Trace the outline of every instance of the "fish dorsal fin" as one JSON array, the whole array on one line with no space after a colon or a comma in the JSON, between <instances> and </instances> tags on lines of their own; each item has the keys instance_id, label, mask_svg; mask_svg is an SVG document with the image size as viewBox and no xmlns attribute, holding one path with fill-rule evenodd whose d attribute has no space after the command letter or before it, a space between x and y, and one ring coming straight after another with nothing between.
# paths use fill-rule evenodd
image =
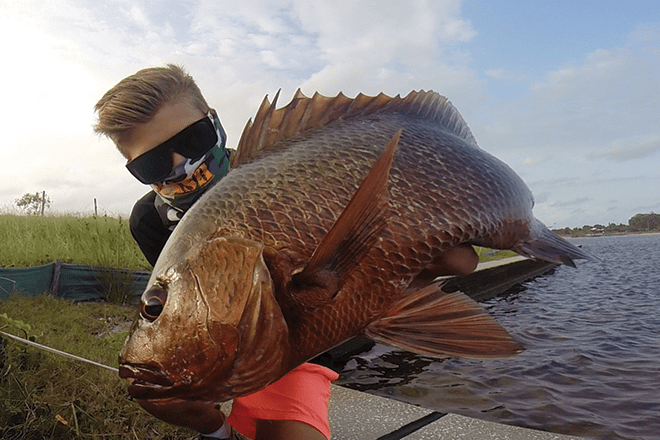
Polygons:
<instances>
[{"instance_id":1,"label":"fish dorsal fin","mask_svg":"<svg viewBox=\"0 0 660 440\"><path fill-rule=\"evenodd\" d=\"M442 283L434 283L406 296L393 307L387 315L367 327L365 335L378 342L421 354L437 356L455 356L477 358L491 358L515 355L524 349L489 315L473 300L461 292L446 293L442 289Z\"/></svg>"},{"instance_id":2,"label":"fish dorsal fin","mask_svg":"<svg viewBox=\"0 0 660 440\"><path fill-rule=\"evenodd\" d=\"M265 135L268 131L271 119L275 110L280 91L278 89L272 104L268 101L268 96L264 97L255 117L253 122L251 118L247 122L237 148L236 152L231 155L230 162L231 167L250 162L259 152L263 148Z\"/></svg>"},{"instance_id":3,"label":"fish dorsal fin","mask_svg":"<svg viewBox=\"0 0 660 440\"><path fill-rule=\"evenodd\" d=\"M381 93L376 96L360 94L351 99L340 93L334 97L326 97L317 92L310 98L305 96L299 88L290 103L284 107L276 109L277 101L280 91L278 91L272 103L265 97L255 117L247 122L237 148L236 153L232 155L231 162L232 167L250 162L263 151L284 140L292 137L309 129L322 126L339 119L348 119L372 114L393 113L409 114L432 121L476 147L477 143L467 124L458 111L444 96L432 91L413 91L403 98L399 95L392 97Z\"/></svg>"},{"instance_id":4,"label":"fish dorsal fin","mask_svg":"<svg viewBox=\"0 0 660 440\"><path fill-rule=\"evenodd\" d=\"M292 285L296 287L298 297L303 297L307 305L317 302L323 303L340 289L343 280L350 268L355 266L378 237L378 233L384 226L387 219L388 197L387 193L389 173L401 134L400 130L393 137L339 217L317 247L304 269L292 277Z\"/></svg>"}]
</instances>

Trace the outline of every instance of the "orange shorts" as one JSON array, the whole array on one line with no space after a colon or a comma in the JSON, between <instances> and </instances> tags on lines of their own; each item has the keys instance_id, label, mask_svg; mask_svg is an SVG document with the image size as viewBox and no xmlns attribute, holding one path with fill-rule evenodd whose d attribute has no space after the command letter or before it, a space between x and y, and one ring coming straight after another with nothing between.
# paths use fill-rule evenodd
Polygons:
<instances>
[{"instance_id":1,"label":"orange shorts","mask_svg":"<svg viewBox=\"0 0 660 440\"><path fill-rule=\"evenodd\" d=\"M328 399L330 395L330 383L338 378L338 374L328 368L313 364L307 363L298 367L279 380L265 388L250 395L235 399L229 419L230 424L240 433L250 438L254 438L256 431L256 419L275 420L291 420L303 422L315 428L329 439L331 435L328 419Z\"/></svg>"}]
</instances>

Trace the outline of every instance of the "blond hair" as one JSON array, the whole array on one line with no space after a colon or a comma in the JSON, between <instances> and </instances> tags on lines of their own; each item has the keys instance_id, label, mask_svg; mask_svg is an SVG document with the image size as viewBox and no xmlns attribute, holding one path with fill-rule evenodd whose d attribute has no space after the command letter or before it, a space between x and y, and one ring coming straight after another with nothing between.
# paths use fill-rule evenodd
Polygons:
<instances>
[{"instance_id":1,"label":"blond hair","mask_svg":"<svg viewBox=\"0 0 660 440\"><path fill-rule=\"evenodd\" d=\"M125 78L107 92L97 103L94 108L98 115L98 120L94 127L95 132L106 136L113 140L122 154L126 157L126 152L122 150L121 143L136 125L149 122L158 111L166 104L186 101L195 108L205 114L209 111L209 107L194 80L182 67L169 63L166 67L145 68Z\"/></svg>"}]
</instances>

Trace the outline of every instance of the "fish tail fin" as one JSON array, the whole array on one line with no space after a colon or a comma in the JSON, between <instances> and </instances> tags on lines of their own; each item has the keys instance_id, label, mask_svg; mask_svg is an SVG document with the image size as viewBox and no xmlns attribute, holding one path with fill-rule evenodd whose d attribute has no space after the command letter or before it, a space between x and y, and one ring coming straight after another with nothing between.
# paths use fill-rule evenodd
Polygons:
<instances>
[{"instance_id":1,"label":"fish tail fin","mask_svg":"<svg viewBox=\"0 0 660 440\"><path fill-rule=\"evenodd\" d=\"M494 358L515 355L524 350L498 322L483 310L476 302L461 292L446 293L442 289L442 283L436 282L408 295L394 305L388 314L367 327L365 331L366 336L378 342L425 355L440 356L455 356L477 358Z\"/></svg>"},{"instance_id":2,"label":"fish tail fin","mask_svg":"<svg viewBox=\"0 0 660 440\"><path fill-rule=\"evenodd\" d=\"M564 264L575 268L574 259L598 260L596 257L569 242L548 229L542 222L535 218L532 227L532 235L531 239L526 241L512 250L522 255L530 258L539 259L560 264Z\"/></svg>"}]
</instances>

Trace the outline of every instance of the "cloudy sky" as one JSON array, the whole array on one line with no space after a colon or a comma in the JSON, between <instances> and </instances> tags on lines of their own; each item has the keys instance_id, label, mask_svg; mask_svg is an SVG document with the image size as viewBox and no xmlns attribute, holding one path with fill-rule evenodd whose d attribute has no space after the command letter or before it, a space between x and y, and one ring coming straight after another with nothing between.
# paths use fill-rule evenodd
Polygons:
<instances>
[{"instance_id":1,"label":"cloudy sky","mask_svg":"<svg viewBox=\"0 0 660 440\"><path fill-rule=\"evenodd\" d=\"M0 114L1 134L0 212L9 211L22 194L45 190L53 202L51 210L62 213L92 214L96 197L101 213L126 216L135 200L148 190L125 171L124 161L111 142L92 133L94 104L112 85L141 68L176 63L185 67L196 79L211 106L217 109L230 138L228 146L235 146L247 119L253 115L263 96L282 89L280 104L285 105L299 86L307 95L317 91L326 94L405 94L414 89L432 89L448 97L464 115L481 147L507 162L527 183L536 197L535 215L551 227L577 227L587 224L626 223L636 212L660 212L660 4L656 1L565 0L552 2L423 0L240 0L169 0L0 0L0 43L3 59Z\"/></svg>"}]
</instances>

